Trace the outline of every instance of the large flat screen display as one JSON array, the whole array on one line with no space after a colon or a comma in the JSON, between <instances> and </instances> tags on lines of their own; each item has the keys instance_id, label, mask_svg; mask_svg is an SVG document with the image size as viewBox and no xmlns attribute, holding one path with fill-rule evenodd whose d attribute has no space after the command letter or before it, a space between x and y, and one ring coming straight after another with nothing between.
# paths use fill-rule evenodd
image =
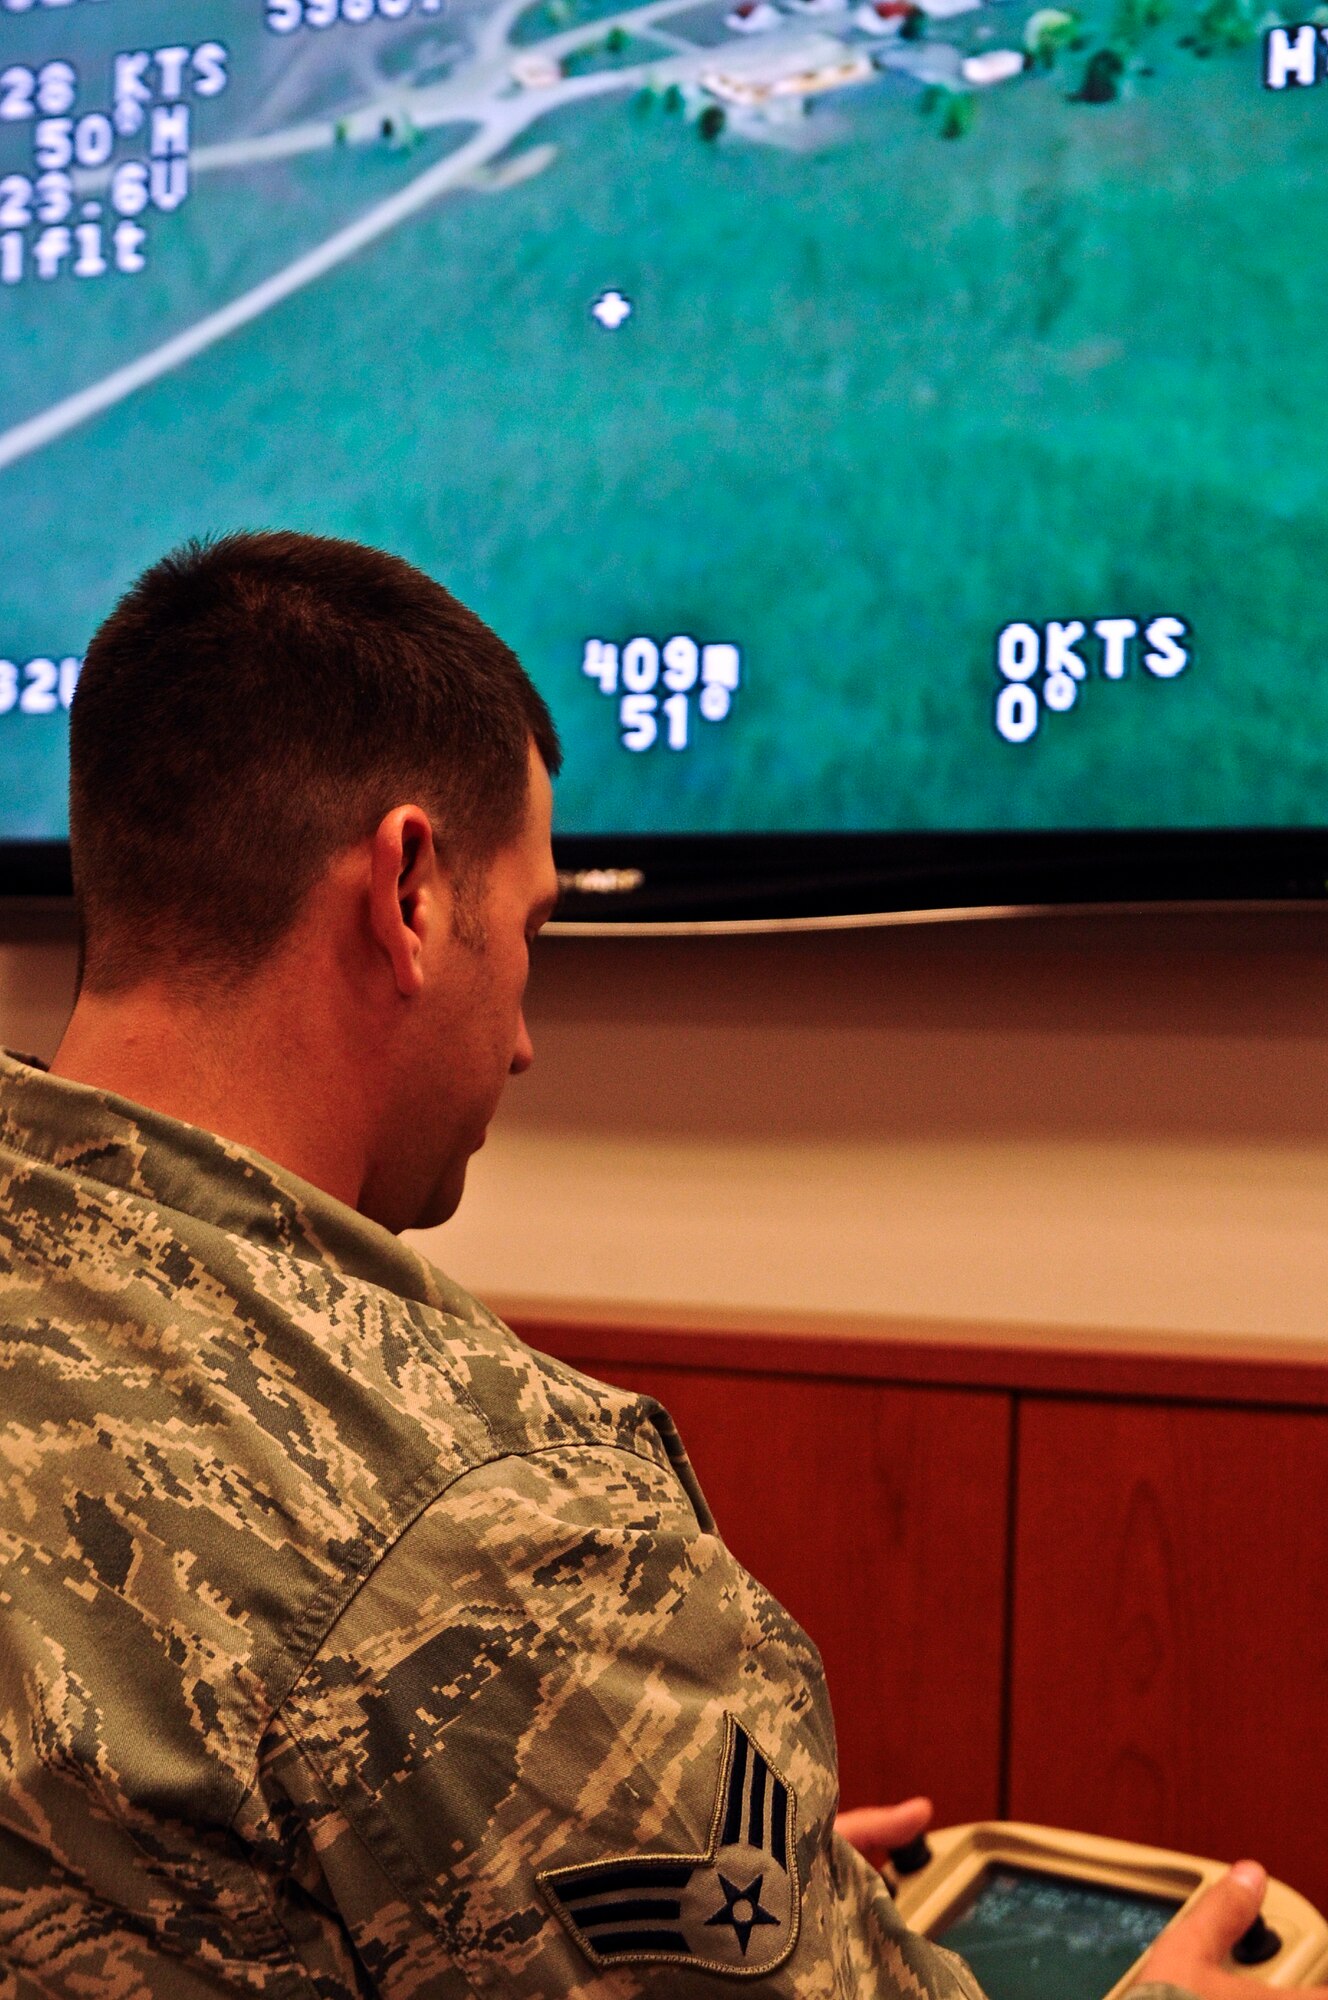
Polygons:
<instances>
[{"instance_id":1,"label":"large flat screen display","mask_svg":"<svg viewBox=\"0 0 1328 2000\"><path fill-rule=\"evenodd\" d=\"M391 548L443 580L513 643L551 703L568 749L557 809L563 834L608 854L614 839L1039 840L1305 833L1328 825L1328 230L1328 8L1265 0L97 0L93 0L0 1L0 843L59 841L65 830L66 712L89 633L136 572L189 534L285 525Z\"/></svg>"}]
</instances>

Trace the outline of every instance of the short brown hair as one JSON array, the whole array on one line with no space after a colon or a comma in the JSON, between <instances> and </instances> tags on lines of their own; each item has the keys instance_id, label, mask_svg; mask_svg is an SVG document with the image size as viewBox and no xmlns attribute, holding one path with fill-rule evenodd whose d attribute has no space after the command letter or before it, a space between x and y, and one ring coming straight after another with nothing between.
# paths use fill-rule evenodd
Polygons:
<instances>
[{"instance_id":1,"label":"short brown hair","mask_svg":"<svg viewBox=\"0 0 1328 2000\"><path fill-rule=\"evenodd\" d=\"M523 824L532 738L552 776L561 762L557 734L547 707L511 650L446 589L398 557L351 543L293 533L240 533L189 543L145 571L98 630L87 651L71 713L71 845L84 942L84 984L98 992L124 989L153 974L242 978L272 951L335 853L370 833L391 806L414 798L435 816L444 862L459 875L485 863Z\"/></svg>"}]
</instances>

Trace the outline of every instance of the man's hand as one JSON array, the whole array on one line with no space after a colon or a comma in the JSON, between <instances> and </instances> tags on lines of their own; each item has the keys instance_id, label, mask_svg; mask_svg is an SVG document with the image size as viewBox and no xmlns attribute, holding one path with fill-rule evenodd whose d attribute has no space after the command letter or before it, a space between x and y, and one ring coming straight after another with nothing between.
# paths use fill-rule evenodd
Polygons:
<instances>
[{"instance_id":1,"label":"man's hand","mask_svg":"<svg viewBox=\"0 0 1328 2000\"><path fill-rule=\"evenodd\" d=\"M1246 1860L1238 1863L1200 1897L1192 1909L1170 1926L1145 1958L1136 1983L1158 1982L1181 1988L1203 2000L1249 2000L1257 1988L1247 1975L1236 1973L1225 1963L1231 1948L1258 1915L1268 1877L1260 1864ZM1304 2000L1328 2000L1328 1986L1286 1988Z\"/></svg>"},{"instance_id":2,"label":"man's hand","mask_svg":"<svg viewBox=\"0 0 1328 2000\"><path fill-rule=\"evenodd\" d=\"M835 1822L835 1828L879 1870L884 1867L891 1849L905 1846L930 1826L934 1810L930 1798L916 1797L895 1805L856 1808L839 1814Z\"/></svg>"}]
</instances>

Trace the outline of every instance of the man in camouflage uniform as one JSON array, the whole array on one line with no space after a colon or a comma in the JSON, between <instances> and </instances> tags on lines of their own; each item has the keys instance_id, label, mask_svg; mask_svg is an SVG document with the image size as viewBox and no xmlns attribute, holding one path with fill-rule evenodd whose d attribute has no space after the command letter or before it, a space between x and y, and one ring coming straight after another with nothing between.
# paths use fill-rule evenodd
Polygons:
<instances>
[{"instance_id":1,"label":"man in camouflage uniform","mask_svg":"<svg viewBox=\"0 0 1328 2000\"><path fill-rule=\"evenodd\" d=\"M87 957L80 999L51 1073L12 1057L0 1064L0 1995L187 2000L218 1994L443 2000L476 1992L548 2000L720 1995L732 1980L771 2000L980 2000L967 1967L902 1927L881 1877L836 1829L835 1742L813 1644L724 1548L666 1412L538 1355L396 1239L398 1230L450 1214L506 1076L531 1060L521 1009L528 941L553 904L548 805L558 746L542 703L501 644L426 578L371 552L280 535L233 539L151 571L92 644L74 712L72 822ZM1221 1956L1258 1901L1235 1876L1155 1970L1223 2000Z\"/></svg>"}]
</instances>

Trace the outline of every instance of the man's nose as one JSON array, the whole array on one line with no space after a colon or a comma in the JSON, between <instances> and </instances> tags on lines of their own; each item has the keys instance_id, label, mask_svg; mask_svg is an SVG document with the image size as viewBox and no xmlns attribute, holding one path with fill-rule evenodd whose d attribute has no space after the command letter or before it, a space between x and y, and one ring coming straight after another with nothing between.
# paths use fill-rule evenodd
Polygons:
<instances>
[{"instance_id":1,"label":"man's nose","mask_svg":"<svg viewBox=\"0 0 1328 2000\"><path fill-rule=\"evenodd\" d=\"M518 1075L528 1070L533 1062L534 1054L533 1046L523 1013L519 1016L518 1033L510 1068L510 1074Z\"/></svg>"}]
</instances>

